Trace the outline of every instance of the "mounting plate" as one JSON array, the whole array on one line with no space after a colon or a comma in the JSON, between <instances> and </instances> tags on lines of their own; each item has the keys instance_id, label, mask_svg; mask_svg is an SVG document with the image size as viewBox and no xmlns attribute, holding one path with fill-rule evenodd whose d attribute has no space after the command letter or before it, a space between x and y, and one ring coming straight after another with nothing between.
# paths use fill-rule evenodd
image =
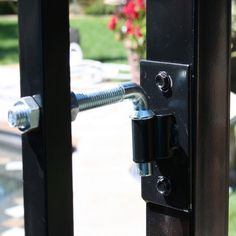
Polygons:
<instances>
[{"instance_id":1,"label":"mounting plate","mask_svg":"<svg viewBox=\"0 0 236 236\"><path fill-rule=\"evenodd\" d=\"M157 160L153 168L153 175L149 177L142 177L142 196L145 201L183 211L190 211L192 206L191 201L191 156L190 133L191 119L190 115L191 103L191 76L190 65L151 61L141 61L141 85L147 93L150 99L150 108L157 114L173 114L176 120L177 140L179 148L174 151L174 156L168 159ZM160 71L165 71L171 77L172 83L172 88L167 92L163 92L156 84L156 77ZM168 194L164 194L158 188L160 178L169 180L162 187L168 187ZM170 185L172 186L166 186L166 184Z\"/></svg>"}]
</instances>

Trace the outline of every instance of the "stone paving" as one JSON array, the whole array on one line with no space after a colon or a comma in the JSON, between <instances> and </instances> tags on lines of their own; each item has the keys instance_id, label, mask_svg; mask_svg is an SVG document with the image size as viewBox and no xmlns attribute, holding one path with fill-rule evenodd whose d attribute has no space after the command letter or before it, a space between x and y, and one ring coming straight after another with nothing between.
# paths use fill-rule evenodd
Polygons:
<instances>
[{"instance_id":1,"label":"stone paving","mask_svg":"<svg viewBox=\"0 0 236 236\"><path fill-rule=\"evenodd\" d=\"M85 112L79 114L76 120L72 125L73 142L78 149L73 156L74 202L74 212L75 236L79 235L84 236L128 236L132 235L141 236L145 235L145 203L141 198L140 181L139 177L135 175L132 165L131 142L131 129L129 116L133 106L128 102L100 108ZM16 153L11 150L5 151L0 147L0 235L5 236L24 236L23 226L24 224L23 217L22 176L21 156L20 149ZM0 76L4 81L0 87L0 97L1 101L0 114L0 129L12 132L17 132L13 129L10 129L6 124L6 115L10 104L19 97L19 74L17 65L9 67L0 67ZM73 91L91 91L98 88L105 88L113 86L117 83L111 82L96 83L83 79L73 78L71 84Z\"/></svg>"}]
</instances>

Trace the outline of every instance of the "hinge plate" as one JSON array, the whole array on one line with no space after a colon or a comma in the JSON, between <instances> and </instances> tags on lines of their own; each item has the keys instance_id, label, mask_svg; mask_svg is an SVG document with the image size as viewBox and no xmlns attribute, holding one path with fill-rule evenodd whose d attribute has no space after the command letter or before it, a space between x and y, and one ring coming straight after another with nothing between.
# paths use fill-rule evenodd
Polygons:
<instances>
[{"instance_id":1,"label":"hinge plate","mask_svg":"<svg viewBox=\"0 0 236 236\"><path fill-rule=\"evenodd\" d=\"M142 177L142 196L145 201L164 206L177 209L183 211L191 211L191 156L190 133L191 119L190 115L191 103L191 74L190 65L151 61L141 61L141 85L147 93L150 99L150 108L157 114L166 114L170 113L174 114L176 120L177 136L179 147L172 158L157 161L153 168L153 175L149 177ZM172 89L167 93L163 93L156 84L156 75L162 71L167 72L172 81ZM171 182L171 190L168 195L162 194L158 189L157 183L160 177L165 177Z\"/></svg>"}]
</instances>

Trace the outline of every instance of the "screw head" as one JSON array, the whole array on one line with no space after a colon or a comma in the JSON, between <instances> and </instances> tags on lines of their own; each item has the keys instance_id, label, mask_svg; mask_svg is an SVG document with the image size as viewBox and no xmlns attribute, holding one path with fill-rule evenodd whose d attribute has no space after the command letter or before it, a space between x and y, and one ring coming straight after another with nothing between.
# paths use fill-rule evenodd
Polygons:
<instances>
[{"instance_id":1,"label":"screw head","mask_svg":"<svg viewBox=\"0 0 236 236\"><path fill-rule=\"evenodd\" d=\"M168 196L170 194L171 190L171 183L169 179L163 176L159 176L157 180L157 182L156 186L157 190L161 195Z\"/></svg>"},{"instance_id":2,"label":"screw head","mask_svg":"<svg viewBox=\"0 0 236 236\"><path fill-rule=\"evenodd\" d=\"M170 88L171 90L172 84L172 80L171 78L166 71L161 71L157 74L156 79L155 77L157 87L163 92L167 92Z\"/></svg>"}]
</instances>

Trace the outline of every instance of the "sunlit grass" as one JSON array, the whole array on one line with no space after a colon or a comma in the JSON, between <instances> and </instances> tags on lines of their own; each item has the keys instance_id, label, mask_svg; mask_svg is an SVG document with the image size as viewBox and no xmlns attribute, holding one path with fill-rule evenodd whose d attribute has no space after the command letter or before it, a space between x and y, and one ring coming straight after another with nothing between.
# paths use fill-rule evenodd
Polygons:
<instances>
[{"instance_id":1,"label":"sunlit grass","mask_svg":"<svg viewBox=\"0 0 236 236\"><path fill-rule=\"evenodd\" d=\"M236 193L234 193L230 196L229 201L229 236L236 236Z\"/></svg>"},{"instance_id":2,"label":"sunlit grass","mask_svg":"<svg viewBox=\"0 0 236 236\"><path fill-rule=\"evenodd\" d=\"M110 17L104 17L80 16L75 18L71 19L71 27L79 30L81 41L81 45L84 56L87 59L91 59L98 60L104 62L117 62L126 63L126 52L121 42L117 42L114 38L114 34L107 29L107 23ZM8 20L0 17L0 64L7 64L18 63L19 59L18 40L18 31L17 20L15 19Z\"/></svg>"},{"instance_id":3,"label":"sunlit grass","mask_svg":"<svg viewBox=\"0 0 236 236\"><path fill-rule=\"evenodd\" d=\"M16 19L9 20L3 19L0 18L0 64L7 64L18 63L19 59L18 40L18 30L17 23Z\"/></svg>"},{"instance_id":4,"label":"sunlit grass","mask_svg":"<svg viewBox=\"0 0 236 236\"><path fill-rule=\"evenodd\" d=\"M120 62L126 62L126 53L124 47L122 43L115 40L113 32L107 29L107 22L109 21L109 17L83 16L71 20L71 27L79 29L81 37L81 46L84 53L84 57L89 59L93 59L101 61Z\"/></svg>"}]
</instances>

